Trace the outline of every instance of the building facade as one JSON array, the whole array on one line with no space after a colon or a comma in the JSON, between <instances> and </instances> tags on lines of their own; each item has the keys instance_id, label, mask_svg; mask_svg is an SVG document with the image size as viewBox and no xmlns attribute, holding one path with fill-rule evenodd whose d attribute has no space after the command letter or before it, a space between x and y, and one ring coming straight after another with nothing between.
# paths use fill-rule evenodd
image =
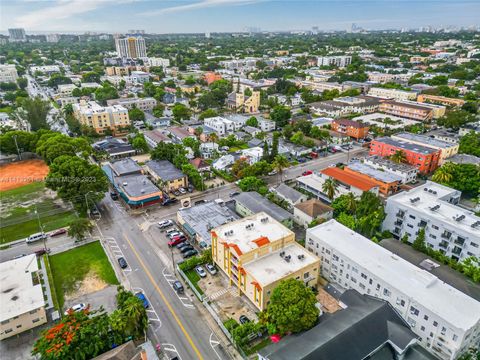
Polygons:
<instances>
[{"instance_id":1,"label":"building facade","mask_svg":"<svg viewBox=\"0 0 480 360\"><path fill-rule=\"evenodd\" d=\"M118 134L125 133L126 129L130 126L130 121L128 111L125 107L118 105L108 106L104 107L93 101L86 102L82 100L77 104L73 104L74 117L83 125L93 128L98 134L103 134L107 131L110 131L114 134Z\"/></svg>"},{"instance_id":2,"label":"building facade","mask_svg":"<svg viewBox=\"0 0 480 360\"><path fill-rule=\"evenodd\" d=\"M303 281L306 286L317 286L320 262L317 256L311 254L300 245L296 243L294 233L264 212L260 212L251 216L232 222L216 228L211 231L212 256L214 263L228 276L230 284L238 288L239 295L243 294L261 311L267 307L272 292L280 281L293 278Z\"/></svg>"},{"instance_id":3,"label":"building facade","mask_svg":"<svg viewBox=\"0 0 480 360\"><path fill-rule=\"evenodd\" d=\"M371 142L369 155L377 155L383 157L389 157L393 155L398 151L404 152L406 162L411 165L417 168L420 173L425 174L429 174L436 170L438 166L440 158L440 151L438 150L423 146L410 143L406 141L385 137L375 139Z\"/></svg>"},{"instance_id":4,"label":"building facade","mask_svg":"<svg viewBox=\"0 0 480 360\"><path fill-rule=\"evenodd\" d=\"M115 39L115 44L117 53L119 57L124 58L129 58L133 59L142 58L146 58L147 56L145 41L143 37L137 36L139 37L133 37L121 38Z\"/></svg>"},{"instance_id":5,"label":"building facade","mask_svg":"<svg viewBox=\"0 0 480 360\"><path fill-rule=\"evenodd\" d=\"M428 103L440 104L442 105L456 107L460 107L464 105L465 104L465 100L461 99L444 97L445 96L438 96L425 94L421 94L417 97L417 101L421 103L425 102Z\"/></svg>"},{"instance_id":6,"label":"building facade","mask_svg":"<svg viewBox=\"0 0 480 360\"><path fill-rule=\"evenodd\" d=\"M341 68L343 68L351 64L352 60L352 56L323 56L317 58L317 66L335 66Z\"/></svg>"},{"instance_id":7,"label":"building facade","mask_svg":"<svg viewBox=\"0 0 480 360\"><path fill-rule=\"evenodd\" d=\"M25 42L27 41L25 31L23 28L10 28L9 30L8 28L9 37L9 41L12 42Z\"/></svg>"},{"instance_id":8,"label":"building facade","mask_svg":"<svg viewBox=\"0 0 480 360\"><path fill-rule=\"evenodd\" d=\"M372 96L375 96L383 98L398 100L415 100L417 97L417 93L412 91L407 91L395 89L383 88L377 87L373 87L369 90L368 94Z\"/></svg>"},{"instance_id":9,"label":"building facade","mask_svg":"<svg viewBox=\"0 0 480 360\"><path fill-rule=\"evenodd\" d=\"M372 167L391 174L399 176L402 184L406 184L416 180L418 172L418 170L416 167L406 164L400 163L396 163L386 158L378 156L368 156L363 159L363 163Z\"/></svg>"},{"instance_id":10,"label":"building facade","mask_svg":"<svg viewBox=\"0 0 480 360\"><path fill-rule=\"evenodd\" d=\"M331 124L331 129L356 139L363 139L368 136L369 127L365 124L361 122L348 119L335 119Z\"/></svg>"},{"instance_id":11,"label":"building facade","mask_svg":"<svg viewBox=\"0 0 480 360\"><path fill-rule=\"evenodd\" d=\"M441 281L434 275L412 264L334 220L327 222L307 230L306 239L306 248L321 258L321 274L329 281L347 289L353 289L362 294L367 294L389 302L419 337L420 344L439 358L453 360L480 341L480 302L479 302Z\"/></svg>"},{"instance_id":12,"label":"building facade","mask_svg":"<svg viewBox=\"0 0 480 360\"><path fill-rule=\"evenodd\" d=\"M15 65L6 64L2 64L1 66L0 64L0 83L16 83L16 82L18 78L18 74Z\"/></svg>"},{"instance_id":13,"label":"building facade","mask_svg":"<svg viewBox=\"0 0 480 360\"><path fill-rule=\"evenodd\" d=\"M153 98L147 97L149 98L129 98L115 99L107 100L107 105L110 106L115 105L119 105L124 107L128 109L137 108L143 111L147 111L151 112L156 105L157 105L157 101Z\"/></svg>"},{"instance_id":14,"label":"building facade","mask_svg":"<svg viewBox=\"0 0 480 360\"><path fill-rule=\"evenodd\" d=\"M413 189L407 192L402 192L387 199L385 211L387 215L383 223L383 229L391 231L394 237L402 239L406 236L410 244L414 242L420 229L425 229L425 241L427 246L441 252L455 260L460 260L471 256L480 257L480 218L473 213L458 206L461 194L459 191L427 180L425 185Z\"/></svg>"},{"instance_id":15,"label":"building facade","mask_svg":"<svg viewBox=\"0 0 480 360\"><path fill-rule=\"evenodd\" d=\"M408 102L389 101L385 101L380 103L378 110L384 113L414 120L425 122L429 122L433 117L434 112L432 108L427 106L419 105Z\"/></svg>"}]
</instances>

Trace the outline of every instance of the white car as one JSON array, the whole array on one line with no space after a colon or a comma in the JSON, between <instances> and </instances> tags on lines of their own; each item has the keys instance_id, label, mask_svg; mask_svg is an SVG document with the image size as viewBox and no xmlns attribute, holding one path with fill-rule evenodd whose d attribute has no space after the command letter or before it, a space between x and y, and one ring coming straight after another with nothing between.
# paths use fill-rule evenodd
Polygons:
<instances>
[{"instance_id":1,"label":"white car","mask_svg":"<svg viewBox=\"0 0 480 360\"><path fill-rule=\"evenodd\" d=\"M177 232L179 231L171 233L167 236L171 239L175 238L173 237L184 235L182 232Z\"/></svg>"},{"instance_id":2,"label":"white car","mask_svg":"<svg viewBox=\"0 0 480 360\"><path fill-rule=\"evenodd\" d=\"M210 264L206 264L206 266L205 266L207 270L211 275L215 275L217 272L217 270L214 265Z\"/></svg>"},{"instance_id":3,"label":"white car","mask_svg":"<svg viewBox=\"0 0 480 360\"><path fill-rule=\"evenodd\" d=\"M181 187L177 190L182 194L186 194L188 192L183 188Z\"/></svg>"},{"instance_id":4,"label":"white car","mask_svg":"<svg viewBox=\"0 0 480 360\"><path fill-rule=\"evenodd\" d=\"M86 305L83 303L79 303L81 304L77 304L68 309L64 312L64 315L68 315L70 310L74 312L82 311L82 310L86 309Z\"/></svg>"},{"instance_id":5,"label":"white car","mask_svg":"<svg viewBox=\"0 0 480 360\"><path fill-rule=\"evenodd\" d=\"M178 232L178 229L174 228L167 230L166 233L168 235L172 234L170 233Z\"/></svg>"},{"instance_id":6,"label":"white car","mask_svg":"<svg viewBox=\"0 0 480 360\"><path fill-rule=\"evenodd\" d=\"M168 220L170 219L166 220L163 220L159 222L158 223L159 228L161 228L162 229L173 225L173 224L172 220Z\"/></svg>"},{"instance_id":7,"label":"white car","mask_svg":"<svg viewBox=\"0 0 480 360\"><path fill-rule=\"evenodd\" d=\"M201 278L205 278L207 275L205 271L202 266L198 266L194 268L197 273Z\"/></svg>"}]
</instances>

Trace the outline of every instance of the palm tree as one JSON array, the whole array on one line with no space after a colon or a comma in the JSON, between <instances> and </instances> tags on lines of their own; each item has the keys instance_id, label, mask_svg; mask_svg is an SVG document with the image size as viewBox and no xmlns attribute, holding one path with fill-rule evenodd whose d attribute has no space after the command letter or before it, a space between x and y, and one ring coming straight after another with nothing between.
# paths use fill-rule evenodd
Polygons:
<instances>
[{"instance_id":1,"label":"palm tree","mask_svg":"<svg viewBox=\"0 0 480 360\"><path fill-rule=\"evenodd\" d=\"M396 163L405 163L406 161L406 155L404 151L402 150L397 150L394 154L390 156L390 160L391 160Z\"/></svg>"},{"instance_id":2,"label":"palm tree","mask_svg":"<svg viewBox=\"0 0 480 360\"><path fill-rule=\"evenodd\" d=\"M210 139L211 142L216 143L218 140L218 136L217 134L213 132L214 133L212 133L209 135Z\"/></svg>"},{"instance_id":3,"label":"palm tree","mask_svg":"<svg viewBox=\"0 0 480 360\"><path fill-rule=\"evenodd\" d=\"M148 325L148 321L145 309L143 303L137 298L132 296L126 300L121 310L123 315L126 317L126 328L130 333L132 335L136 337L141 336Z\"/></svg>"},{"instance_id":4,"label":"palm tree","mask_svg":"<svg viewBox=\"0 0 480 360\"><path fill-rule=\"evenodd\" d=\"M277 170L280 176L280 180L282 178L283 170L289 166L289 163L287 159L284 155L276 155L273 162L273 166L275 170Z\"/></svg>"},{"instance_id":5,"label":"palm tree","mask_svg":"<svg viewBox=\"0 0 480 360\"><path fill-rule=\"evenodd\" d=\"M351 214L352 214L356 211L357 205L357 200L354 194L350 192L346 195L346 205L347 211Z\"/></svg>"},{"instance_id":6,"label":"palm tree","mask_svg":"<svg viewBox=\"0 0 480 360\"><path fill-rule=\"evenodd\" d=\"M451 181L453 177L452 173L449 171L449 167L443 166L436 170L436 171L432 177L432 180L439 183L447 183Z\"/></svg>"},{"instance_id":7,"label":"palm tree","mask_svg":"<svg viewBox=\"0 0 480 360\"><path fill-rule=\"evenodd\" d=\"M322 186L322 189L323 191L331 201L332 201L334 197L338 190L338 188L337 190L338 185L337 181L331 178L330 178L326 180Z\"/></svg>"}]
</instances>

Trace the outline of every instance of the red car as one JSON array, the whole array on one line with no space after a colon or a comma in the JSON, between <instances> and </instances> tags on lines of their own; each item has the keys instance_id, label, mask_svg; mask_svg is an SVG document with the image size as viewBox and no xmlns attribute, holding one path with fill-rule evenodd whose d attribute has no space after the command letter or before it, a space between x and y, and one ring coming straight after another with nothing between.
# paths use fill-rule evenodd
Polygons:
<instances>
[{"instance_id":1,"label":"red car","mask_svg":"<svg viewBox=\"0 0 480 360\"><path fill-rule=\"evenodd\" d=\"M50 233L49 236L52 237L53 237L67 233L67 229L63 228L56 230Z\"/></svg>"},{"instance_id":2,"label":"red car","mask_svg":"<svg viewBox=\"0 0 480 360\"><path fill-rule=\"evenodd\" d=\"M306 176L312 174L313 174L312 170L307 170L303 172L302 175L302 176Z\"/></svg>"},{"instance_id":3,"label":"red car","mask_svg":"<svg viewBox=\"0 0 480 360\"><path fill-rule=\"evenodd\" d=\"M168 246L172 247L177 245L181 243L186 241L187 240L185 236L176 236L178 237L174 237L171 241L168 242Z\"/></svg>"}]
</instances>

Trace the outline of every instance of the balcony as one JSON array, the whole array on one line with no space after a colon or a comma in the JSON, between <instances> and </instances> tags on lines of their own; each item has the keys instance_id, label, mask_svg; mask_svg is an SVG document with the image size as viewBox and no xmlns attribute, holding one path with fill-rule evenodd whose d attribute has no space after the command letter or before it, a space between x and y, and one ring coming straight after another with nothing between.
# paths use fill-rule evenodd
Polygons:
<instances>
[{"instance_id":1,"label":"balcony","mask_svg":"<svg viewBox=\"0 0 480 360\"><path fill-rule=\"evenodd\" d=\"M405 215L405 212L403 211L399 211L396 213L396 217L401 218L403 219Z\"/></svg>"},{"instance_id":2,"label":"balcony","mask_svg":"<svg viewBox=\"0 0 480 360\"><path fill-rule=\"evenodd\" d=\"M403 222L402 220L396 220L394 224L396 226L402 226Z\"/></svg>"},{"instance_id":3,"label":"balcony","mask_svg":"<svg viewBox=\"0 0 480 360\"><path fill-rule=\"evenodd\" d=\"M443 240L439 243L439 247L445 249L447 249L449 244L447 241L443 241Z\"/></svg>"},{"instance_id":4,"label":"balcony","mask_svg":"<svg viewBox=\"0 0 480 360\"><path fill-rule=\"evenodd\" d=\"M441 237L448 240L449 239L450 239L452 235L453 234L449 232L445 232L441 234Z\"/></svg>"},{"instance_id":5,"label":"balcony","mask_svg":"<svg viewBox=\"0 0 480 360\"><path fill-rule=\"evenodd\" d=\"M452 254L459 255L461 254L462 250L463 249L457 246L456 245L452 251Z\"/></svg>"},{"instance_id":6,"label":"balcony","mask_svg":"<svg viewBox=\"0 0 480 360\"><path fill-rule=\"evenodd\" d=\"M465 242L465 239L461 237L456 237L458 238L454 240L454 242L456 245L463 246Z\"/></svg>"},{"instance_id":7,"label":"balcony","mask_svg":"<svg viewBox=\"0 0 480 360\"><path fill-rule=\"evenodd\" d=\"M423 220L422 220L416 225L419 227L425 227L427 226L427 222Z\"/></svg>"}]
</instances>

